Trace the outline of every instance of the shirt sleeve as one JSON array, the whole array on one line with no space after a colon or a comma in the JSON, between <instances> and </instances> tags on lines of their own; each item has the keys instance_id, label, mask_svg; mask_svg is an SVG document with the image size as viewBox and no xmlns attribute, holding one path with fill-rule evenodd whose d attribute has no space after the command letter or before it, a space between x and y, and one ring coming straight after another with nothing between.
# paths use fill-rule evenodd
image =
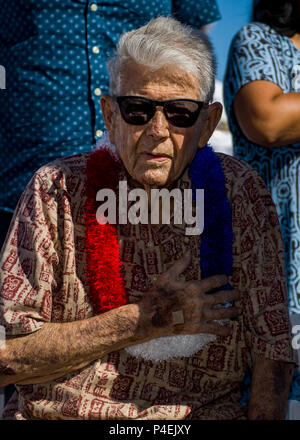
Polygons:
<instances>
[{"instance_id":1,"label":"shirt sleeve","mask_svg":"<svg viewBox=\"0 0 300 440\"><path fill-rule=\"evenodd\" d=\"M184 23L188 24L194 27L199 28L216 21L221 19L221 15L216 0L172 0L172 12L175 17Z\"/></svg>"},{"instance_id":2,"label":"shirt sleeve","mask_svg":"<svg viewBox=\"0 0 300 440\"><path fill-rule=\"evenodd\" d=\"M225 78L225 101L229 100L226 95L232 96L232 100L239 90L245 85L253 81L262 80L269 81L275 83L284 91L289 90L289 75L282 56L282 37L274 31L268 26L261 23L251 23L244 26L235 37L230 48L226 73Z\"/></svg>"},{"instance_id":3,"label":"shirt sleeve","mask_svg":"<svg viewBox=\"0 0 300 440\"><path fill-rule=\"evenodd\" d=\"M238 289L241 293L241 301L246 340L251 354L250 366L255 354L259 354L273 360L289 362L297 362L296 352L292 349L291 336L291 328L288 310L288 299L282 238L276 209L269 193L261 177L249 167L245 170L243 182L236 196L233 211L234 224L238 226L237 239L237 246L240 254L239 283Z\"/></svg>"},{"instance_id":4,"label":"shirt sleeve","mask_svg":"<svg viewBox=\"0 0 300 440\"><path fill-rule=\"evenodd\" d=\"M42 180L40 174L35 174L22 195L13 218L0 258L0 325L4 327L6 336L27 334L35 331L51 320L52 298L52 293L57 284L56 278L59 271L54 272L58 265L58 256L53 243L53 236L56 230L53 220L56 209L54 200L49 194L49 188L50 184Z\"/></svg>"}]
</instances>

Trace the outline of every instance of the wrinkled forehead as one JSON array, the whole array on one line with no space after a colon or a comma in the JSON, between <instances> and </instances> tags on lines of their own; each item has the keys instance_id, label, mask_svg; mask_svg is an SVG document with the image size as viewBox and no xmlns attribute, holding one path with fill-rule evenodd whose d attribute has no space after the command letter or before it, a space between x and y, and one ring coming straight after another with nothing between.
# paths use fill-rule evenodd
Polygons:
<instances>
[{"instance_id":1,"label":"wrinkled forehead","mask_svg":"<svg viewBox=\"0 0 300 440\"><path fill-rule=\"evenodd\" d=\"M193 97L196 99L201 99L201 92L199 86L199 81L197 77L190 72L185 71L173 65L166 65L158 69L154 69L131 62L125 65L121 76L120 91L121 95L140 94L144 91L146 95L148 90L154 90L162 94L167 93L164 99L168 99L168 94L171 91L180 95L183 97Z\"/></svg>"}]
</instances>

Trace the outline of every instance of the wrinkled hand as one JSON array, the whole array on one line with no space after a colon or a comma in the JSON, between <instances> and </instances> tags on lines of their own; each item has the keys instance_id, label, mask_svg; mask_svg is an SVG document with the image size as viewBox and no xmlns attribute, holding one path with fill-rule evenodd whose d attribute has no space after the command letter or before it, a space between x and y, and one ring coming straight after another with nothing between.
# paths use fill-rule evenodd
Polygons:
<instances>
[{"instance_id":1,"label":"wrinkled hand","mask_svg":"<svg viewBox=\"0 0 300 440\"><path fill-rule=\"evenodd\" d=\"M232 333L230 327L213 321L233 318L237 317L242 311L234 306L227 308L217 308L220 304L233 301L238 300L240 296L238 291L234 290L230 291L221 291L214 293L208 293L212 290L224 286L228 281L227 275L218 275L210 277L200 281L189 281L187 282L178 280L178 276L189 266L191 259L191 254L188 250L181 259L175 262L173 266L164 273L160 275L156 283L153 287L142 299L139 303L141 312L150 314L152 327L160 331L160 336L179 334L209 333L222 336L227 336ZM174 324L172 312L183 311L184 320L184 324Z\"/></svg>"}]
</instances>

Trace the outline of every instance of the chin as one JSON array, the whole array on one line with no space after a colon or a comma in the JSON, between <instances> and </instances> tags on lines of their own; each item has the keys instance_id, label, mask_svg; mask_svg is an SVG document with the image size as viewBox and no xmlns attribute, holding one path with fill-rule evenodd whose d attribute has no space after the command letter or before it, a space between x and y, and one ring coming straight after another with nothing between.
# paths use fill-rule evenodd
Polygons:
<instances>
[{"instance_id":1,"label":"chin","mask_svg":"<svg viewBox=\"0 0 300 440\"><path fill-rule=\"evenodd\" d=\"M150 177L146 176L148 177L144 177L141 182L142 184L143 185L155 188L162 188L167 186L167 179L165 178L160 178Z\"/></svg>"},{"instance_id":2,"label":"chin","mask_svg":"<svg viewBox=\"0 0 300 440\"><path fill-rule=\"evenodd\" d=\"M156 169L156 170L151 169L146 171L137 177L137 181L144 185L156 187L163 187L167 185L169 178L169 173L165 170L161 171Z\"/></svg>"}]
</instances>

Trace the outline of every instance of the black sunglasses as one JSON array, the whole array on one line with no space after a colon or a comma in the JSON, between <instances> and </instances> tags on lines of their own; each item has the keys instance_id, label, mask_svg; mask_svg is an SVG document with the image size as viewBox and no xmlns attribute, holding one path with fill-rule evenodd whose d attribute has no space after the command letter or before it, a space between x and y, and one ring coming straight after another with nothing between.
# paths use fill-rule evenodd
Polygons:
<instances>
[{"instance_id":1,"label":"black sunglasses","mask_svg":"<svg viewBox=\"0 0 300 440\"><path fill-rule=\"evenodd\" d=\"M165 117L171 124L177 127L190 127L194 125L205 102L188 99L178 99L163 101L159 101L137 96L120 96L115 98L119 106L122 117L128 124L137 125L143 125L149 122L156 112L156 106L162 106Z\"/></svg>"}]
</instances>

